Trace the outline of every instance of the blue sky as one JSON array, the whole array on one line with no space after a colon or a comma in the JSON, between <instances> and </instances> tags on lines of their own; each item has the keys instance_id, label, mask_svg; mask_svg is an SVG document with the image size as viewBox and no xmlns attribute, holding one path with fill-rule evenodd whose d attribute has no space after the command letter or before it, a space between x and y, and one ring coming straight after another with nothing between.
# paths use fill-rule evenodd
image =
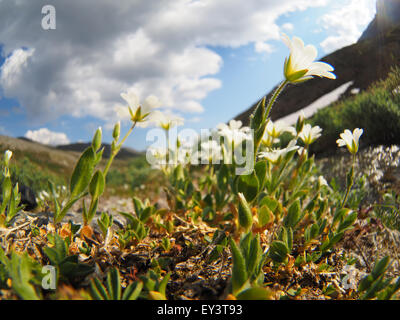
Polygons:
<instances>
[{"instance_id":1,"label":"blue sky","mask_svg":"<svg viewBox=\"0 0 400 320\"><path fill-rule=\"evenodd\" d=\"M121 1L115 4L102 0L81 2L77 1L24 1L18 5L16 1L0 2L0 134L12 136L27 136L44 143L56 144L90 140L97 126L103 127L104 141L110 142L112 123L122 120L122 131L127 130L130 122L118 118L112 110L125 104L119 93L134 88L142 100L151 94L158 96L164 109L185 118L185 127L197 130L214 127L221 122L226 122L244 110L269 91L282 79L283 62L289 51L279 38L279 33L284 32L291 36L299 36L307 44L315 44L321 57L341 47L355 42L375 14L375 0L282 0L279 7L276 1L247 1L223 0L219 2L178 0L174 2L154 1L150 7L147 0L133 6L131 1ZM41 9L45 4L53 4L56 10L57 30L40 29ZM146 148L145 136L149 129L137 129L126 142L127 146L141 150Z\"/></svg>"}]
</instances>

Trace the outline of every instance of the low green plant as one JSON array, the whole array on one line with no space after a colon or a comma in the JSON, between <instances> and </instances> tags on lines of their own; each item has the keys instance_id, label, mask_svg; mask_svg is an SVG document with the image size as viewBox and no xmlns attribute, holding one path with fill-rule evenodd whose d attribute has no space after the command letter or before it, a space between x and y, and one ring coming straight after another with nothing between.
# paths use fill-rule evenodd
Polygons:
<instances>
[{"instance_id":1,"label":"low green plant","mask_svg":"<svg viewBox=\"0 0 400 320\"><path fill-rule=\"evenodd\" d=\"M97 221L102 233L104 239L105 239L108 231L112 226L113 224L113 217L112 215L105 212L102 212L100 217Z\"/></svg>"},{"instance_id":2,"label":"low green plant","mask_svg":"<svg viewBox=\"0 0 400 320\"><path fill-rule=\"evenodd\" d=\"M255 299L265 298L268 297L268 290L262 287L264 280L264 275L262 269L266 256L262 251L260 243L260 239L259 235L253 236L251 232L243 234L238 246L233 239L229 239L229 243L233 260L231 284L232 290L232 294L238 298L251 297Z\"/></svg>"},{"instance_id":3,"label":"low green plant","mask_svg":"<svg viewBox=\"0 0 400 320\"><path fill-rule=\"evenodd\" d=\"M91 281L90 285L90 289L91 297L95 300L136 300L139 296L142 290L143 286L143 282L139 281L136 281L127 286L122 293L122 289L119 270L115 268L112 268L107 275L106 281L104 286L99 279L95 278Z\"/></svg>"},{"instance_id":4,"label":"low green plant","mask_svg":"<svg viewBox=\"0 0 400 320\"><path fill-rule=\"evenodd\" d=\"M169 279L171 274L167 273L161 280L160 275L152 270L149 270L147 274L139 277L143 283L143 289L140 295L141 298L152 300L167 300L166 294L166 290Z\"/></svg>"},{"instance_id":5,"label":"low green plant","mask_svg":"<svg viewBox=\"0 0 400 320\"><path fill-rule=\"evenodd\" d=\"M386 79L377 82L372 85L365 91L341 101L319 110L314 114L311 120L312 125L317 125L324 128L324 135L313 145L312 150L317 153L331 151L336 147L335 141L340 132L347 128L363 127L366 132L363 139L365 145L378 144L383 144L388 145L397 143L397 138L400 133L400 111L399 107L400 101L400 96L396 90L400 84L400 67L393 67L388 75Z\"/></svg>"},{"instance_id":6,"label":"low green plant","mask_svg":"<svg viewBox=\"0 0 400 320\"><path fill-rule=\"evenodd\" d=\"M0 246L0 274L2 274L3 280L11 279L11 287L18 297L24 300L38 300L42 298L39 288L41 284L41 268L40 264L31 258L25 253L22 255L12 251L9 259ZM3 282L2 286L6 288L8 287L7 282Z\"/></svg>"},{"instance_id":7,"label":"low green plant","mask_svg":"<svg viewBox=\"0 0 400 320\"><path fill-rule=\"evenodd\" d=\"M370 274L367 275L360 281L357 292L361 297L362 300L372 299L385 300L390 300L395 293L400 289L400 278L399 276L394 284L393 282L393 278L384 276L388 268L390 259L386 256L375 263L375 264Z\"/></svg>"},{"instance_id":8,"label":"low green plant","mask_svg":"<svg viewBox=\"0 0 400 320\"><path fill-rule=\"evenodd\" d=\"M72 282L76 279L82 278L88 275L93 272L94 268L90 265L84 263L80 263L79 260L78 255L69 255L68 250L68 239L63 239L57 234L48 234L49 241L52 245L52 247L48 246L42 249L43 251L48 258L52 266L56 267L57 271L57 284L60 279L65 282L66 281Z\"/></svg>"},{"instance_id":9,"label":"low green plant","mask_svg":"<svg viewBox=\"0 0 400 320\"><path fill-rule=\"evenodd\" d=\"M2 185L2 202L0 208L0 227L3 226L9 227L10 223L15 216L24 206L20 206L21 195L20 195L18 187L18 183L14 186L13 186L10 174L9 167L9 162L12 155L11 151L7 150L4 154L2 161L2 172L3 176Z\"/></svg>"}]
</instances>

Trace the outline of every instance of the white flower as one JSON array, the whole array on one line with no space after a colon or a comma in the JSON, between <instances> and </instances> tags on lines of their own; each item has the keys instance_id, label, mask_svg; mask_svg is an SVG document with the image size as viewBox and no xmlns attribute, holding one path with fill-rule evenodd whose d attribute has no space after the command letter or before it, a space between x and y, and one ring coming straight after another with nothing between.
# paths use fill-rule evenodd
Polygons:
<instances>
[{"instance_id":1,"label":"white flower","mask_svg":"<svg viewBox=\"0 0 400 320\"><path fill-rule=\"evenodd\" d=\"M280 137L282 133L287 132L294 136L296 135L296 132L294 127L287 125L284 121L280 120L274 122L271 120L269 120L266 127L266 130L262 139L263 146L270 147L275 143L278 143L280 140L277 138Z\"/></svg>"},{"instance_id":2,"label":"white flower","mask_svg":"<svg viewBox=\"0 0 400 320\"><path fill-rule=\"evenodd\" d=\"M302 130L299 135L299 138L305 143L303 144L309 145L315 141L315 140L321 136L322 129L318 126L313 127L309 124L305 124Z\"/></svg>"},{"instance_id":3,"label":"white flower","mask_svg":"<svg viewBox=\"0 0 400 320\"><path fill-rule=\"evenodd\" d=\"M167 159L167 150L166 148L158 147L149 147L146 154L146 158L148 162L151 166L153 168L161 169L162 168L166 165Z\"/></svg>"},{"instance_id":4,"label":"white flower","mask_svg":"<svg viewBox=\"0 0 400 320\"><path fill-rule=\"evenodd\" d=\"M170 113L162 112L158 110L157 110L152 113L152 114L149 120L165 130L168 130L172 128L172 127L179 126L184 124L184 119L181 117L174 115Z\"/></svg>"},{"instance_id":5,"label":"white flower","mask_svg":"<svg viewBox=\"0 0 400 320\"><path fill-rule=\"evenodd\" d=\"M191 158L192 150L188 148L179 147L172 150L169 150L170 156L168 164L173 166L177 166L179 164L186 165L191 162Z\"/></svg>"},{"instance_id":6,"label":"white flower","mask_svg":"<svg viewBox=\"0 0 400 320\"><path fill-rule=\"evenodd\" d=\"M321 175L321 176L318 177L318 182L320 187L325 186L329 187L329 186L325 178Z\"/></svg>"},{"instance_id":7,"label":"white flower","mask_svg":"<svg viewBox=\"0 0 400 320\"><path fill-rule=\"evenodd\" d=\"M157 97L153 95L148 96L141 105L138 97L133 90L128 90L127 93L121 93L121 97L127 102L130 115L133 122L143 122L147 116L151 113L153 109L160 107L161 104ZM117 110L117 112L122 113L121 111Z\"/></svg>"},{"instance_id":8,"label":"white flower","mask_svg":"<svg viewBox=\"0 0 400 320\"><path fill-rule=\"evenodd\" d=\"M357 153L359 146L359 139L363 132L363 129L355 128L352 133L351 131L347 129L342 133L340 135L341 139L339 139L336 141L339 147L346 146L347 146L348 149L350 153L355 154Z\"/></svg>"},{"instance_id":9,"label":"white flower","mask_svg":"<svg viewBox=\"0 0 400 320\"><path fill-rule=\"evenodd\" d=\"M232 163L232 161L238 161L238 155L240 152L239 147L242 147L242 143L245 141L252 141L252 132L250 128L246 126L242 127L242 121L231 120L228 125L221 123L217 125L218 135L223 138L223 154L225 163ZM235 152L239 151L239 153Z\"/></svg>"},{"instance_id":10,"label":"white flower","mask_svg":"<svg viewBox=\"0 0 400 320\"><path fill-rule=\"evenodd\" d=\"M217 163L222 159L222 149L220 145L214 140L209 140L211 141L206 141L201 143L200 148L201 146L201 150L199 154L199 157L202 163L206 164Z\"/></svg>"},{"instance_id":11,"label":"white flower","mask_svg":"<svg viewBox=\"0 0 400 320\"><path fill-rule=\"evenodd\" d=\"M287 125L284 121L280 120L274 122L271 120L269 120L266 127L266 134L267 134L274 138L278 138L283 132L288 132L292 134L292 135L296 135L294 127L290 126Z\"/></svg>"},{"instance_id":12,"label":"white flower","mask_svg":"<svg viewBox=\"0 0 400 320\"><path fill-rule=\"evenodd\" d=\"M330 72L335 69L330 65L323 62L313 62L317 56L317 49L312 45L304 46L304 42L299 38L294 36L292 41L286 34L282 34L282 39L289 48L290 52L289 58L285 58L284 71L284 75L287 81L294 83L302 82L312 78L314 76L324 77L332 79L336 79L336 76Z\"/></svg>"},{"instance_id":13,"label":"white flower","mask_svg":"<svg viewBox=\"0 0 400 320\"><path fill-rule=\"evenodd\" d=\"M275 149L268 152L263 152L259 153L259 158L264 158L268 160L272 163L275 164L279 163L279 162L288 152L299 149L299 148L300 147L295 145L296 141L292 139L286 148L282 149Z\"/></svg>"},{"instance_id":14,"label":"white flower","mask_svg":"<svg viewBox=\"0 0 400 320\"><path fill-rule=\"evenodd\" d=\"M229 145L230 147L232 146L235 148L245 140L251 139L250 128L248 127L242 127L242 121L230 120L229 125L224 124L226 123L221 123L217 125L217 127L219 135L225 138L225 144Z\"/></svg>"}]
</instances>

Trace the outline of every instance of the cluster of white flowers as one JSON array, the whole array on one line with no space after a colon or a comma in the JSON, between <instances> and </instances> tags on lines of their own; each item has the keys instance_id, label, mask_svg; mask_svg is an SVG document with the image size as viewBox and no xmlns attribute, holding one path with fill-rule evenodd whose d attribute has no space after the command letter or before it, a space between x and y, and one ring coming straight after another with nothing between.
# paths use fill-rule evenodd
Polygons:
<instances>
[{"instance_id":1,"label":"cluster of white flowers","mask_svg":"<svg viewBox=\"0 0 400 320\"><path fill-rule=\"evenodd\" d=\"M322 129L318 126L313 127L309 124L305 124L302 129L301 132L297 133L295 127L287 125L284 121L280 120L274 122L270 120L267 125L266 131L262 140L263 145L267 150L259 153L259 157L266 159L275 164L279 163L280 160L289 152L297 149L300 155L307 151L305 149L295 144L297 143L296 139L291 140L287 146L282 149L276 149L271 146L276 143L280 141L279 137L285 132L290 133L293 137L297 137L307 146L313 143L316 139L320 137ZM304 118L303 113L299 116Z\"/></svg>"},{"instance_id":2,"label":"cluster of white flowers","mask_svg":"<svg viewBox=\"0 0 400 320\"><path fill-rule=\"evenodd\" d=\"M172 148L168 151L167 148L153 147L148 148L148 159L152 166L156 168L167 165L191 164L195 165L200 164L217 164L222 162L230 164L236 159L236 152L242 153L243 142L252 142L253 138L249 127L243 126L241 121L232 120L227 124L221 123L217 125L217 130L210 132L206 135L199 136L191 142L184 145L179 143L176 147Z\"/></svg>"},{"instance_id":3,"label":"cluster of white flowers","mask_svg":"<svg viewBox=\"0 0 400 320\"><path fill-rule=\"evenodd\" d=\"M58 200L63 199L61 205L65 205L68 191L66 186L62 185L59 185L55 187L55 195ZM48 203L52 201L52 197L51 196L46 190L43 190L37 193L36 201L40 204L43 204Z\"/></svg>"},{"instance_id":4,"label":"cluster of white flowers","mask_svg":"<svg viewBox=\"0 0 400 320\"><path fill-rule=\"evenodd\" d=\"M277 143L280 141L279 137L285 132L289 132L291 135L296 136L296 131L294 127L292 126L287 125L284 121L280 120L274 122L270 119L267 124L266 129L264 135L262 139L262 144L266 147L272 147L272 145Z\"/></svg>"},{"instance_id":5,"label":"cluster of white flowers","mask_svg":"<svg viewBox=\"0 0 400 320\"><path fill-rule=\"evenodd\" d=\"M299 146L296 146L296 142L295 140L291 140L287 147L282 149L271 149L270 151L266 152L260 152L258 157L263 158L268 160L272 163L275 164L279 163L279 162L288 152L299 149Z\"/></svg>"}]
</instances>

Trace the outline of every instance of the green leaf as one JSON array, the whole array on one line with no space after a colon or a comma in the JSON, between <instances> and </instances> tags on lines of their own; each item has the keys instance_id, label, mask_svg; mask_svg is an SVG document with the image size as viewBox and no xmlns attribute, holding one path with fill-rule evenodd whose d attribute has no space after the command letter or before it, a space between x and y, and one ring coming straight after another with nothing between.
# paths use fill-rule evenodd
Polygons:
<instances>
[{"instance_id":1,"label":"green leaf","mask_svg":"<svg viewBox=\"0 0 400 320\"><path fill-rule=\"evenodd\" d=\"M362 292L366 290L370 287L374 280L373 276L370 274L362 278L362 279L359 284L358 288L358 292Z\"/></svg>"},{"instance_id":2,"label":"green leaf","mask_svg":"<svg viewBox=\"0 0 400 320\"><path fill-rule=\"evenodd\" d=\"M228 168L226 164L222 164L217 174L217 180L218 188L222 190L226 189L227 185L229 181L229 173Z\"/></svg>"},{"instance_id":3,"label":"green leaf","mask_svg":"<svg viewBox=\"0 0 400 320\"><path fill-rule=\"evenodd\" d=\"M283 221L286 228L288 228L290 227L294 229L294 228L299 222L301 218L301 209L300 202L301 201L297 200L289 207L288 213L285 217Z\"/></svg>"},{"instance_id":4,"label":"green leaf","mask_svg":"<svg viewBox=\"0 0 400 320\"><path fill-rule=\"evenodd\" d=\"M91 179L95 164L95 153L92 147L88 147L81 156L74 170L71 178L70 187L71 199L75 198L85 191L89 184Z\"/></svg>"},{"instance_id":5,"label":"green leaf","mask_svg":"<svg viewBox=\"0 0 400 320\"><path fill-rule=\"evenodd\" d=\"M259 186L261 190L263 188L266 177L267 169L267 165L266 161L258 161L256 164L254 169L259 182Z\"/></svg>"},{"instance_id":6,"label":"green leaf","mask_svg":"<svg viewBox=\"0 0 400 320\"><path fill-rule=\"evenodd\" d=\"M366 292L361 298L363 300L371 299L375 297L377 293L377 292L381 290L383 286L383 275L376 280L371 285Z\"/></svg>"},{"instance_id":7,"label":"green leaf","mask_svg":"<svg viewBox=\"0 0 400 320\"><path fill-rule=\"evenodd\" d=\"M351 210L347 208L341 208L343 209L336 210L335 213L333 220L332 225L334 225L338 222L339 222L343 221L344 217L348 215L348 214Z\"/></svg>"},{"instance_id":8,"label":"green leaf","mask_svg":"<svg viewBox=\"0 0 400 320\"><path fill-rule=\"evenodd\" d=\"M336 233L332 239L330 239L330 243L329 245L330 249L332 247L341 240L344 234L344 232L339 232L341 233Z\"/></svg>"},{"instance_id":9,"label":"green leaf","mask_svg":"<svg viewBox=\"0 0 400 320\"><path fill-rule=\"evenodd\" d=\"M243 193L244 196L248 202L252 202L256 197L258 193L260 185L257 177L255 173L255 171L254 171L249 175L241 175L238 177L237 184L237 192L239 193Z\"/></svg>"},{"instance_id":10,"label":"green leaf","mask_svg":"<svg viewBox=\"0 0 400 320\"><path fill-rule=\"evenodd\" d=\"M266 288L257 287L253 287L242 291L235 297L239 300L268 300L270 299L272 294L270 290Z\"/></svg>"},{"instance_id":11,"label":"green leaf","mask_svg":"<svg viewBox=\"0 0 400 320\"><path fill-rule=\"evenodd\" d=\"M134 197L132 198L135 211L135 212L137 216L138 218L140 214L143 209L143 205L144 206L142 201L138 198L136 197Z\"/></svg>"},{"instance_id":12,"label":"green leaf","mask_svg":"<svg viewBox=\"0 0 400 320\"><path fill-rule=\"evenodd\" d=\"M54 247L46 247L43 249L45 254L46 254L52 264L57 265L61 264L63 260L67 257L68 249L66 244L64 240L57 234L55 234L54 237L54 243L55 243Z\"/></svg>"},{"instance_id":13,"label":"green leaf","mask_svg":"<svg viewBox=\"0 0 400 320\"><path fill-rule=\"evenodd\" d=\"M389 256L385 256L385 257L378 261L371 272L372 277L375 279L376 279L383 274L386 270L388 266L390 260Z\"/></svg>"},{"instance_id":14,"label":"green leaf","mask_svg":"<svg viewBox=\"0 0 400 320\"><path fill-rule=\"evenodd\" d=\"M251 241L249 255L247 263L247 270L249 275L251 276L254 272L261 257L261 253L260 238L258 233Z\"/></svg>"},{"instance_id":15,"label":"green leaf","mask_svg":"<svg viewBox=\"0 0 400 320\"><path fill-rule=\"evenodd\" d=\"M100 281L96 278L93 278L90 284L91 294L91 296L96 300L110 300L110 298L105 288Z\"/></svg>"},{"instance_id":16,"label":"green leaf","mask_svg":"<svg viewBox=\"0 0 400 320\"><path fill-rule=\"evenodd\" d=\"M150 291L148 295L148 299L151 300L166 300L166 299L165 295L161 294L160 292L154 291Z\"/></svg>"},{"instance_id":17,"label":"green leaf","mask_svg":"<svg viewBox=\"0 0 400 320\"><path fill-rule=\"evenodd\" d=\"M67 202L67 204L63 208L59 214L60 215L55 215L55 222L57 223L61 222L61 221L68 211L80 198L76 198Z\"/></svg>"},{"instance_id":18,"label":"green leaf","mask_svg":"<svg viewBox=\"0 0 400 320\"><path fill-rule=\"evenodd\" d=\"M137 220L132 214L119 211L118 212L118 213L129 220L129 223L135 223Z\"/></svg>"},{"instance_id":19,"label":"green leaf","mask_svg":"<svg viewBox=\"0 0 400 320\"><path fill-rule=\"evenodd\" d=\"M120 300L121 298L121 289L120 276L119 272L117 268L114 268L108 273L107 278L107 288L110 296L112 300Z\"/></svg>"},{"instance_id":20,"label":"green leaf","mask_svg":"<svg viewBox=\"0 0 400 320\"><path fill-rule=\"evenodd\" d=\"M232 238L230 238L229 241L230 246L232 254L233 261L232 274L232 286L233 294L236 294L243 286L246 282L248 278L245 260L241 252Z\"/></svg>"},{"instance_id":21,"label":"green leaf","mask_svg":"<svg viewBox=\"0 0 400 320\"><path fill-rule=\"evenodd\" d=\"M92 197L92 198L96 199L100 197L100 195L104 192L105 184L105 179L102 172L103 171L97 170L95 174L93 176L90 182L89 187L89 192Z\"/></svg>"},{"instance_id":22,"label":"green leaf","mask_svg":"<svg viewBox=\"0 0 400 320\"><path fill-rule=\"evenodd\" d=\"M269 252L269 257L274 261L278 263L283 263L286 261L289 251L286 244L282 241L278 240L274 241L273 241L270 247Z\"/></svg>"},{"instance_id":23,"label":"green leaf","mask_svg":"<svg viewBox=\"0 0 400 320\"><path fill-rule=\"evenodd\" d=\"M92 198L91 203L89 209L89 211L87 213L87 219L86 223L90 223L95 215L96 214L99 201L99 199L97 198Z\"/></svg>"},{"instance_id":24,"label":"green leaf","mask_svg":"<svg viewBox=\"0 0 400 320\"><path fill-rule=\"evenodd\" d=\"M122 300L136 300L139 296L142 290L143 286L143 282L133 282L135 283L131 283L124 291L122 298Z\"/></svg>"},{"instance_id":25,"label":"green leaf","mask_svg":"<svg viewBox=\"0 0 400 320\"><path fill-rule=\"evenodd\" d=\"M251 228L253 221L252 213L250 207L243 194L240 193L238 194L239 200L238 214L239 222L240 226L247 230Z\"/></svg>"},{"instance_id":26,"label":"green leaf","mask_svg":"<svg viewBox=\"0 0 400 320\"><path fill-rule=\"evenodd\" d=\"M167 273L164 277L162 281L159 283L158 288L158 292L159 292L165 296L166 296L166 287L171 275L170 273Z\"/></svg>"},{"instance_id":27,"label":"green leaf","mask_svg":"<svg viewBox=\"0 0 400 320\"><path fill-rule=\"evenodd\" d=\"M2 202L0 214L4 213L7 206L10 200L12 189L12 185L11 178L8 176L4 178L2 185Z\"/></svg>"},{"instance_id":28,"label":"green leaf","mask_svg":"<svg viewBox=\"0 0 400 320\"><path fill-rule=\"evenodd\" d=\"M355 211L347 215L344 219L340 224L337 230L337 232L341 232L346 230L351 226L352 226L355 221L357 218L357 212Z\"/></svg>"},{"instance_id":29,"label":"green leaf","mask_svg":"<svg viewBox=\"0 0 400 320\"><path fill-rule=\"evenodd\" d=\"M152 213L153 208L151 207L146 207L141 213L139 217L140 221L144 223L149 219Z\"/></svg>"},{"instance_id":30,"label":"green leaf","mask_svg":"<svg viewBox=\"0 0 400 320\"><path fill-rule=\"evenodd\" d=\"M52 194L52 198L55 208L55 216L58 216L60 212L60 206L57 197L54 185L52 182L52 181L49 180L48 183L49 188Z\"/></svg>"},{"instance_id":31,"label":"green leaf","mask_svg":"<svg viewBox=\"0 0 400 320\"><path fill-rule=\"evenodd\" d=\"M264 121L265 107L266 99L264 98L260 100L255 109L251 117L250 124L250 128L254 130L258 130Z\"/></svg>"},{"instance_id":32,"label":"green leaf","mask_svg":"<svg viewBox=\"0 0 400 320\"><path fill-rule=\"evenodd\" d=\"M271 222L274 216L273 215L272 211L265 205L263 205L258 211L258 218L259 224L262 228L263 227L268 223Z\"/></svg>"},{"instance_id":33,"label":"green leaf","mask_svg":"<svg viewBox=\"0 0 400 320\"><path fill-rule=\"evenodd\" d=\"M25 300L38 300L40 299L34 287L30 282L33 277L33 268L34 263L29 257L26 253L23 255L19 255L12 251L10 260L7 259L7 267L9 275L12 280L12 287L13 289L19 297Z\"/></svg>"}]
</instances>

